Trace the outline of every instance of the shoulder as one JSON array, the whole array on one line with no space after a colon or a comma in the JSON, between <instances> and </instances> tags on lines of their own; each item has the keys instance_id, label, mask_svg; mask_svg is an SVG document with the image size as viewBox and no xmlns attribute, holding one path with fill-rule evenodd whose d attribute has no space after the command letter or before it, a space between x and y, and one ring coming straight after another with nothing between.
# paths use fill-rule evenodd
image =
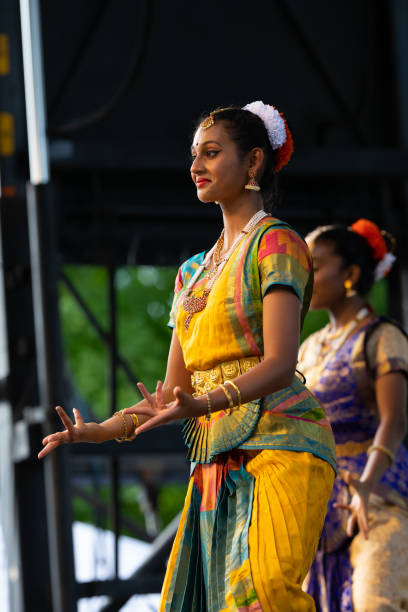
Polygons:
<instances>
[{"instance_id":1,"label":"shoulder","mask_svg":"<svg viewBox=\"0 0 408 612\"><path fill-rule=\"evenodd\" d=\"M405 333L397 323L379 318L367 329L364 340L364 353L366 362L372 374L375 378L393 371L400 371L408 373L408 339Z\"/></svg>"},{"instance_id":2,"label":"shoulder","mask_svg":"<svg viewBox=\"0 0 408 612\"><path fill-rule=\"evenodd\" d=\"M303 238L288 224L278 219L268 217L258 230L259 243L258 252L258 260L261 261L266 257L273 255L280 255L293 257L306 268L310 271L312 264L311 255L307 245Z\"/></svg>"},{"instance_id":3,"label":"shoulder","mask_svg":"<svg viewBox=\"0 0 408 612\"><path fill-rule=\"evenodd\" d=\"M191 257L182 263L180 267L181 272L184 276L190 273L190 272L194 272L202 263L205 257L206 251L201 252L196 254Z\"/></svg>"},{"instance_id":4,"label":"shoulder","mask_svg":"<svg viewBox=\"0 0 408 612\"><path fill-rule=\"evenodd\" d=\"M198 268L202 263L205 257L206 252L204 251L194 255L187 260L183 262L179 268L176 279L175 288L176 294L180 291L182 287L186 285L190 279L194 274Z\"/></svg>"},{"instance_id":5,"label":"shoulder","mask_svg":"<svg viewBox=\"0 0 408 612\"><path fill-rule=\"evenodd\" d=\"M371 350L375 350L381 345L382 349L392 348L394 352L396 348L400 348L403 352L408 351L408 338L405 332L401 329L399 325L389 320L383 320L380 318L376 320L366 332L367 340L367 347Z\"/></svg>"}]
</instances>

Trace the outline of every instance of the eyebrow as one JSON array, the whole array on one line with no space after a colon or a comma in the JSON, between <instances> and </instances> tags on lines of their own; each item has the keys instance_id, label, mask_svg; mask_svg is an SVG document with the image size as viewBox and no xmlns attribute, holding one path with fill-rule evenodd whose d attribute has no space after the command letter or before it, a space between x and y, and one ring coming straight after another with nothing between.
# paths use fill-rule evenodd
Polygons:
<instances>
[{"instance_id":1,"label":"eyebrow","mask_svg":"<svg viewBox=\"0 0 408 612\"><path fill-rule=\"evenodd\" d=\"M221 147L222 146L218 141L212 140L208 140L201 143L197 143L200 144L203 146L210 143L214 143ZM192 145L191 147L191 151L194 147L195 149L195 145Z\"/></svg>"}]
</instances>

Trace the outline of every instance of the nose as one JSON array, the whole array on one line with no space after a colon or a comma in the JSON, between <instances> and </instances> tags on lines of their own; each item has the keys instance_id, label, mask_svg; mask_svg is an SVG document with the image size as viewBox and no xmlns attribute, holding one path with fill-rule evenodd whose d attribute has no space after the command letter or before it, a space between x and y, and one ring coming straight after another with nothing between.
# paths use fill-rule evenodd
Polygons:
<instances>
[{"instance_id":1,"label":"nose","mask_svg":"<svg viewBox=\"0 0 408 612\"><path fill-rule=\"evenodd\" d=\"M191 165L190 170L191 173L195 173L197 174L203 170L202 163L200 156L197 155L192 161Z\"/></svg>"}]
</instances>

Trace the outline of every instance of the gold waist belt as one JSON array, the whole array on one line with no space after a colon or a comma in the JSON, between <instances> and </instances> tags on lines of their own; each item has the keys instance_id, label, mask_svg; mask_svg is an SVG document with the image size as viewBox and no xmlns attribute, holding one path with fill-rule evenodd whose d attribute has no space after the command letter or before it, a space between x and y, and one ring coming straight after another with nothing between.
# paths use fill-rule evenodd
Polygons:
<instances>
[{"instance_id":1,"label":"gold waist belt","mask_svg":"<svg viewBox=\"0 0 408 612\"><path fill-rule=\"evenodd\" d=\"M191 379L192 385L197 395L201 395L207 393L217 387L225 381L233 379L240 375L245 373L251 369L263 360L263 356L252 356L230 361L223 362L207 370L196 371L192 374Z\"/></svg>"}]
</instances>

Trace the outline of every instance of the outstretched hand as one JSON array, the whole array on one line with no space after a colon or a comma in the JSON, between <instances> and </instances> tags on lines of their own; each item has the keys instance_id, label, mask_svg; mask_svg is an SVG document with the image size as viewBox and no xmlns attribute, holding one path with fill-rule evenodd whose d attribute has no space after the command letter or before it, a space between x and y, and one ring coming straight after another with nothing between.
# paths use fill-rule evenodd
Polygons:
<instances>
[{"instance_id":1,"label":"outstretched hand","mask_svg":"<svg viewBox=\"0 0 408 612\"><path fill-rule=\"evenodd\" d=\"M173 421L180 419L199 416L206 413L199 401L195 399L190 395L182 391L181 387L177 386L173 389L174 401L166 404L163 400L162 389L162 382L158 380L155 396L149 392L143 383L138 383L138 386L143 396L147 401L144 405L139 405L124 409L122 413L127 414L145 415L150 418L147 421L139 426L136 431L138 435L148 430Z\"/></svg>"},{"instance_id":2,"label":"outstretched hand","mask_svg":"<svg viewBox=\"0 0 408 612\"><path fill-rule=\"evenodd\" d=\"M347 470L343 476L344 481L351 487L354 489L354 493L349 504L335 503L334 506L348 510L350 514L347 523L346 533L349 537L353 537L356 524L365 539L368 539L369 528L368 521L368 504L372 486L353 477Z\"/></svg>"},{"instance_id":3,"label":"outstretched hand","mask_svg":"<svg viewBox=\"0 0 408 612\"><path fill-rule=\"evenodd\" d=\"M90 423L85 424L79 411L75 407L73 410L75 420L75 424L61 406L57 406L56 410L62 422L65 427L65 431L56 432L45 437L42 441L44 447L38 454L38 458L40 459L44 457L59 446L65 443L70 443L84 441L88 441L85 432L89 429Z\"/></svg>"}]
</instances>

